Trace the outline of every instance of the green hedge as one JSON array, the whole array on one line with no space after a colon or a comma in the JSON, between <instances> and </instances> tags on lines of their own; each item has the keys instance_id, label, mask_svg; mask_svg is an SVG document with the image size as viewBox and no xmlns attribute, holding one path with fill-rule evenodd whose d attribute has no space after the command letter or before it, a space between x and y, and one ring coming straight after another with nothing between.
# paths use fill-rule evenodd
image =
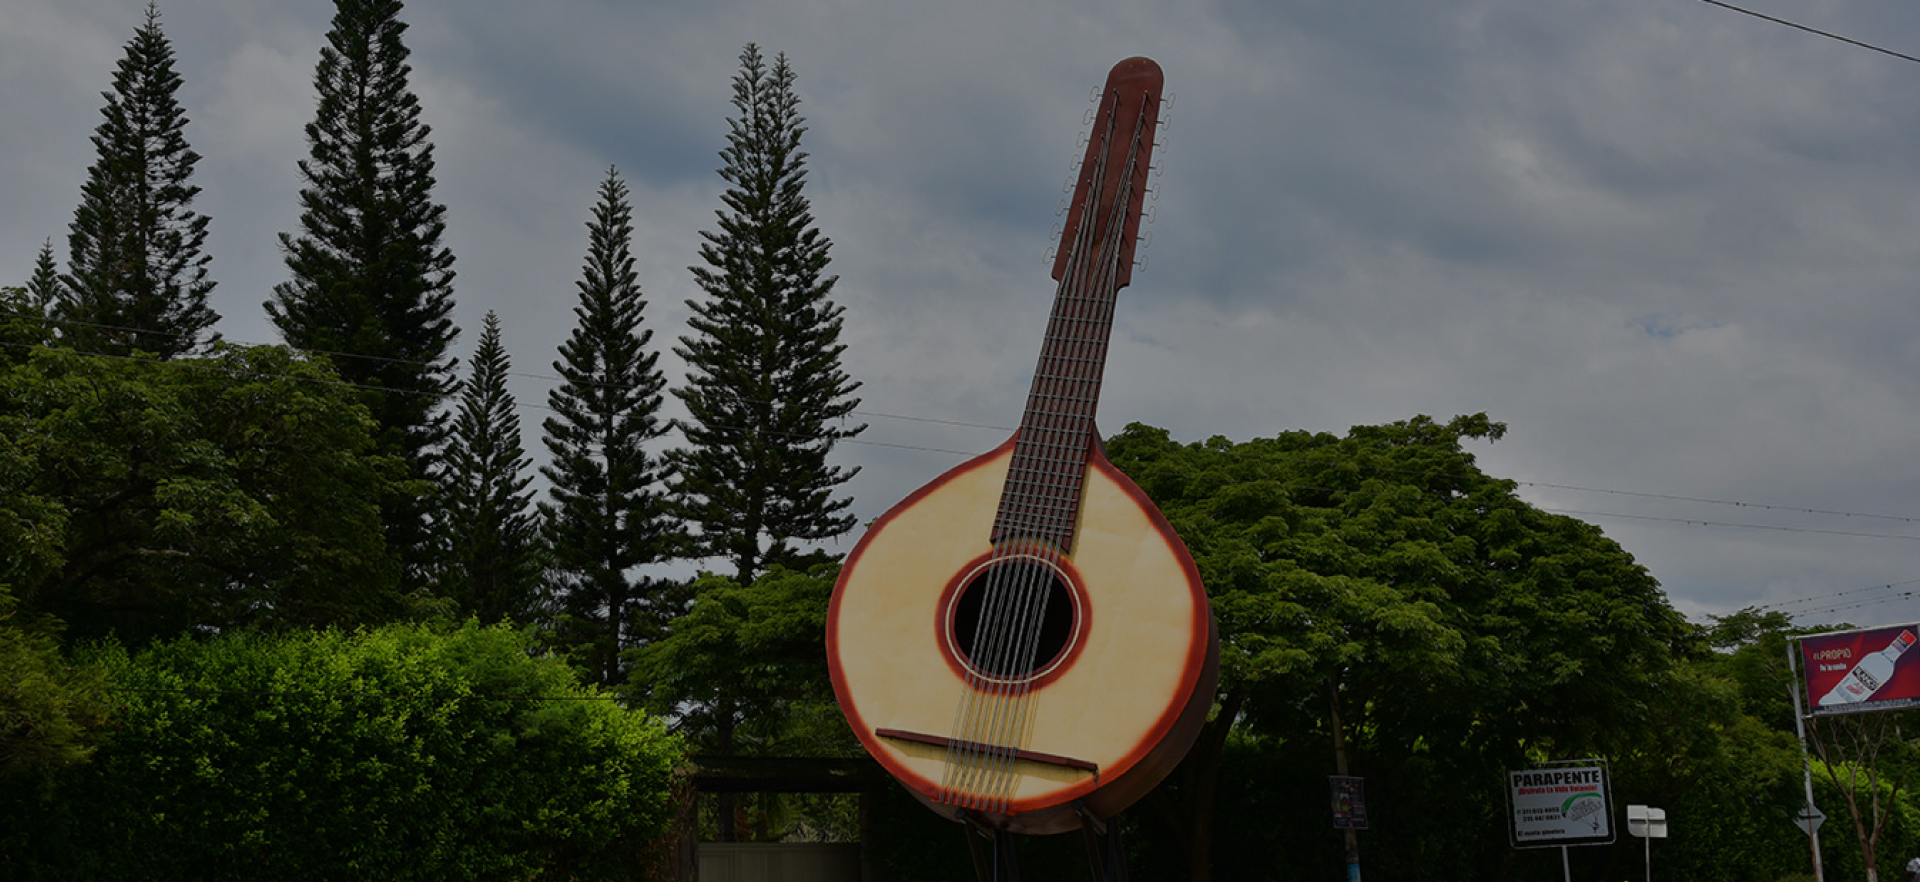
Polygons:
<instances>
[{"instance_id":1,"label":"green hedge","mask_svg":"<svg viewBox=\"0 0 1920 882\"><path fill-rule=\"evenodd\" d=\"M671 769L682 748L658 720L623 708L553 659L535 658L525 634L471 623L459 628L398 625L360 632L325 631L170 642L131 656L116 649L97 653L120 705L108 740L90 764L11 782L0 795L0 879L391 880L637 878L666 822Z\"/></svg>"}]
</instances>

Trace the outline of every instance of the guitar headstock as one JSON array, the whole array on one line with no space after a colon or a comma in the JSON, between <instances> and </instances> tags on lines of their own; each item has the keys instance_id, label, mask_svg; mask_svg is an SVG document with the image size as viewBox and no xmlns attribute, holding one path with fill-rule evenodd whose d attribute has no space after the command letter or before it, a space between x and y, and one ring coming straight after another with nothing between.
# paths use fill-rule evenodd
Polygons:
<instances>
[{"instance_id":1,"label":"guitar headstock","mask_svg":"<svg viewBox=\"0 0 1920 882\"><path fill-rule=\"evenodd\" d=\"M1109 73L1070 204L1051 277L1062 282L1068 274L1112 272L1112 291L1129 284L1155 136L1163 95L1163 74L1157 63L1145 57L1130 57L1115 65Z\"/></svg>"}]
</instances>

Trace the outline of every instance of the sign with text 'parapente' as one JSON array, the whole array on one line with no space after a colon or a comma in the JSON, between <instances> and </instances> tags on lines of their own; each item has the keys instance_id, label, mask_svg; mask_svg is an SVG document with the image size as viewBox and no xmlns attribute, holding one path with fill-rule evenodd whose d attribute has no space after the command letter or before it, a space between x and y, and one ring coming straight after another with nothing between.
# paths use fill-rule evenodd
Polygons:
<instances>
[{"instance_id":1,"label":"sign with text 'parapente'","mask_svg":"<svg viewBox=\"0 0 1920 882\"><path fill-rule=\"evenodd\" d=\"M1600 844L1611 843L1615 837L1610 825L1611 809L1606 769L1604 765L1581 766L1564 765L1509 772L1509 799L1512 812L1511 842L1516 848Z\"/></svg>"},{"instance_id":2,"label":"sign with text 'parapente'","mask_svg":"<svg viewBox=\"0 0 1920 882\"><path fill-rule=\"evenodd\" d=\"M1920 706L1920 652L1909 653L1920 633L1920 625L1896 626L1800 637L1810 712L1817 715L1838 714L1899 709Z\"/></svg>"}]
</instances>

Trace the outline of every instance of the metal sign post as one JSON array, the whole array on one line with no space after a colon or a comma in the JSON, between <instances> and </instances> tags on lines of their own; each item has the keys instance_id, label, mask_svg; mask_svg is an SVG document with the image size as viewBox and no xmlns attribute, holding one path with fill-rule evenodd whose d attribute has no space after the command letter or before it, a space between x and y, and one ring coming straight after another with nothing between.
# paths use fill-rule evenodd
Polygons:
<instances>
[{"instance_id":1,"label":"metal sign post","mask_svg":"<svg viewBox=\"0 0 1920 882\"><path fill-rule=\"evenodd\" d=\"M1824 872L1820 855L1818 829L1825 816L1815 807L1805 727L1805 714L1800 695L1800 675L1797 671L1798 655L1792 640L1787 642L1787 654L1790 689L1796 725L1796 731L1802 751L1805 804L1796 821L1809 835L1813 869L1816 882L1824 882Z\"/></svg>"},{"instance_id":2,"label":"metal sign post","mask_svg":"<svg viewBox=\"0 0 1920 882\"><path fill-rule=\"evenodd\" d=\"M1644 882L1651 882L1650 857L1650 847L1652 838L1667 838L1667 823L1664 809L1640 805L1628 805L1626 812L1628 828L1631 835L1642 838L1645 845L1646 877Z\"/></svg>"}]
</instances>

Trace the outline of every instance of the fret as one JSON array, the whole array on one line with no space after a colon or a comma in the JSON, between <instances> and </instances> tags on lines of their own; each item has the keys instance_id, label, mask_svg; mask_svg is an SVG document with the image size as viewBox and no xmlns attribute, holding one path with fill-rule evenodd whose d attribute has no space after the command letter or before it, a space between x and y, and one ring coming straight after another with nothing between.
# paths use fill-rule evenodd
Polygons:
<instances>
[{"instance_id":1,"label":"fret","mask_svg":"<svg viewBox=\"0 0 1920 882\"><path fill-rule=\"evenodd\" d=\"M1156 94L1122 95L1115 90L1104 99L1104 128L1083 163L1053 271L1057 288L993 528L993 542L1026 536L1054 543L1069 551L1078 517L1097 407L1119 289L1130 280L1133 240L1140 214L1135 196L1144 183L1141 172L1158 114ZM1119 107L1138 107L1138 119L1120 120ZM1130 135L1119 126L1123 121L1133 126Z\"/></svg>"}]
</instances>

